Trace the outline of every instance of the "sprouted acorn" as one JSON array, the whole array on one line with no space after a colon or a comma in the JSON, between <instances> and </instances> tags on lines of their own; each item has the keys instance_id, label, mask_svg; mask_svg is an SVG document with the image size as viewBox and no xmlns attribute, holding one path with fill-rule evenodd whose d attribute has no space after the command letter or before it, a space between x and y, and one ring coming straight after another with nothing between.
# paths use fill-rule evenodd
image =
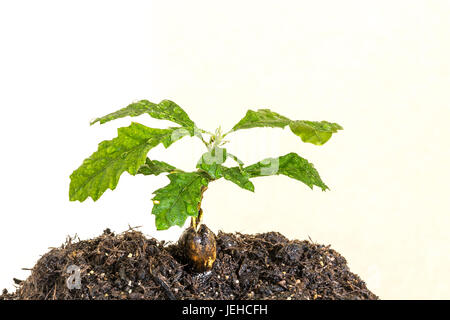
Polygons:
<instances>
[{"instance_id":1,"label":"sprouted acorn","mask_svg":"<svg viewBox=\"0 0 450 320\"><path fill-rule=\"evenodd\" d=\"M216 239L214 233L204 224L197 225L193 224L191 220L191 226L183 232L179 240L179 244L183 251L186 260L195 272L203 272L211 270L216 259Z\"/></svg>"}]
</instances>

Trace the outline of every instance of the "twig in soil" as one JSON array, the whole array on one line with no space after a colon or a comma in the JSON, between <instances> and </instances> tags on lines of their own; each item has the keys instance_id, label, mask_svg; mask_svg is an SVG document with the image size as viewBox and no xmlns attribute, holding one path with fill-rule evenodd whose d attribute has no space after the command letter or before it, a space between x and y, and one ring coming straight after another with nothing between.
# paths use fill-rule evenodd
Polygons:
<instances>
[{"instance_id":1,"label":"twig in soil","mask_svg":"<svg viewBox=\"0 0 450 320\"><path fill-rule=\"evenodd\" d=\"M57 289L57 285L55 282L54 292L53 290L53 295L52 299L55 300L57 299L56 291Z\"/></svg>"},{"instance_id":2,"label":"twig in soil","mask_svg":"<svg viewBox=\"0 0 450 320\"><path fill-rule=\"evenodd\" d=\"M318 245L318 243L313 240L312 239L308 234L308 237L309 241L313 244Z\"/></svg>"},{"instance_id":3,"label":"twig in soil","mask_svg":"<svg viewBox=\"0 0 450 320\"><path fill-rule=\"evenodd\" d=\"M136 229L142 228L142 226L137 226L133 227L128 224L129 229L125 232L134 231Z\"/></svg>"},{"instance_id":4,"label":"twig in soil","mask_svg":"<svg viewBox=\"0 0 450 320\"><path fill-rule=\"evenodd\" d=\"M151 272L151 274L153 277L155 282L161 286L164 290L166 294L170 300L177 300L175 296L165 281L161 279L158 275L153 272Z\"/></svg>"}]
</instances>

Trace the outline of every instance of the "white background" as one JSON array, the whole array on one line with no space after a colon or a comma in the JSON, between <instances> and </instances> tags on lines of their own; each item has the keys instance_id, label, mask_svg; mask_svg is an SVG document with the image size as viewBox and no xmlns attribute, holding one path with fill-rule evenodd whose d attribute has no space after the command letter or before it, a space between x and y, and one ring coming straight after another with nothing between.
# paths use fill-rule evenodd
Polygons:
<instances>
[{"instance_id":1,"label":"white background","mask_svg":"<svg viewBox=\"0 0 450 320\"><path fill-rule=\"evenodd\" d=\"M231 135L228 149L249 164L267 157L296 152L313 162L331 191L312 191L302 184L285 177L272 177L255 180L256 193L252 194L224 181L215 182L207 191L204 202L205 222L215 231L256 233L276 230L293 239L311 239L331 246L346 257L352 271L360 275L380 298L413 299L450 298L449 214L448 185L450 178L449 162L450 72L450 1L81 1L0 1L0 136L1 146L0 169L0 288L13 289L12 277L25 278L29 273L20 268L31 268L48 247L60 246L67 235L77 234L83 239L99 235L106 226L119 233L130 226L142 226L143 233L161 239L176 240L181 231L178 227L162 232L155 232L150 199L153 191L167 183L166 177L132 177L124 173L116 190L106 192L98 202L68 202L69 175L94 151L101 140L114 138L117 127L129 125L130 118L90 127L89 120L116 110L133 101L144 98L156 102L168 98L182 106L199 127L213 131L219 124L228 130L251 108L270 108L292 119L327 120L340 123L346 128L321 147L305 144L287 130L273 129L245 130ZM185 138L165 151L161 146L151 151L151 156L190 171L205 147L197 140ZM155 127L164 127L170 123L143 116L132 120Z\"/></svg>"}]
</instances>

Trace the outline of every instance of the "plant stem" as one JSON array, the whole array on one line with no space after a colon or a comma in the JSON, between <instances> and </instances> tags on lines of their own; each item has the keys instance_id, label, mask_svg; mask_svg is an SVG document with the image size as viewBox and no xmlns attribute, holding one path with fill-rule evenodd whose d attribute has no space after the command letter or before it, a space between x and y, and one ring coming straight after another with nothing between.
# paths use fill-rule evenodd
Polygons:
<instances>
[{"instance_id":1,"label":"plant stem","mask_svg":"<svg viewBox=\"0 0 450 320\"><path fill-rule=\"evenodd\" d=\"M230 130L224 134L222 135L222 139L223 138L232 132L233 132L233 129Z\"/></svg>"},{"instance_id":2,"label":"plant stem","mask_svg":"<svg viewBox=\"0 0 450 320\"><path fill-rule=\"evenodd\" d=\"M203 211L201 208L201 204L203 199L203 195L205 191L206 191L208 187L207 186L203 186L201 189L200 202L199 200L198 207L198 213L197 217L192 216L191 218L191 222L190 226L194 228L196 231L201 222L203 215Z\"/></svg>"}]
</instances>

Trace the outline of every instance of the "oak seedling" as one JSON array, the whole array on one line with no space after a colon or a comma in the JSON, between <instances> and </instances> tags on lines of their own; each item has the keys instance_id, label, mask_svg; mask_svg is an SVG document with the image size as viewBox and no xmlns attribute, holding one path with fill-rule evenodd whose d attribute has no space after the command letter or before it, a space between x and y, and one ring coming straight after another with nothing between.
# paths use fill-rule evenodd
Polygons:
<instances>
[{"instance_id":1,"label":"oak seedling","mask_svg":"<svg viewBox=\"0 0 450 320\"><path fill-rule=\"evenodd\" d=\"M205 225L200 226L203 213L201 207L203 194L211 182L223 178L248 191L254 191L253 178L271 175L284 175L302 182L311 188L315 185L324 191L328 188L313 165L296 153L289 153L276 158L268 158L254 164L246 165L236 156L228 152L224 145L228 142L224 138L236 131L258 127L289 128L291 132L300 137L303 142L322 145L330 139L333 133L343 129L339 124L323 121L292 120L268 109L248 110L245 116L230 130L224 133L220 127L213 132L198 128L181 107L169 100L164 100L159 103L152 103L145 99L90 122L103 124L113 120L129 116L134 117L147 114L154 118L174 122L177 126L161 129L151 128L133 121L130 126L119 128L117 138L99 143L97 151L84 161L70 176L69 197L71 201L84 201L89 197L97 201L107 189L115 190L122 173L127 172L132 175L153 175L166 174L170 181L167 186L154 191L152 215L155 215L155 222L157 230L164 230L176 225L182 227L188 217L191 217L191 226L179 240L183 243L195 269L200 270L210 269L215 259L215 247L214 236ZM206 150L197 163L195 171L185 172L165 162L147 157L153 147L161 144L166 148L186 136L198 138L205 146ZM225 161L229 158L237 164L232 167L224 166Z\"/></svg>"}]
</instances>

